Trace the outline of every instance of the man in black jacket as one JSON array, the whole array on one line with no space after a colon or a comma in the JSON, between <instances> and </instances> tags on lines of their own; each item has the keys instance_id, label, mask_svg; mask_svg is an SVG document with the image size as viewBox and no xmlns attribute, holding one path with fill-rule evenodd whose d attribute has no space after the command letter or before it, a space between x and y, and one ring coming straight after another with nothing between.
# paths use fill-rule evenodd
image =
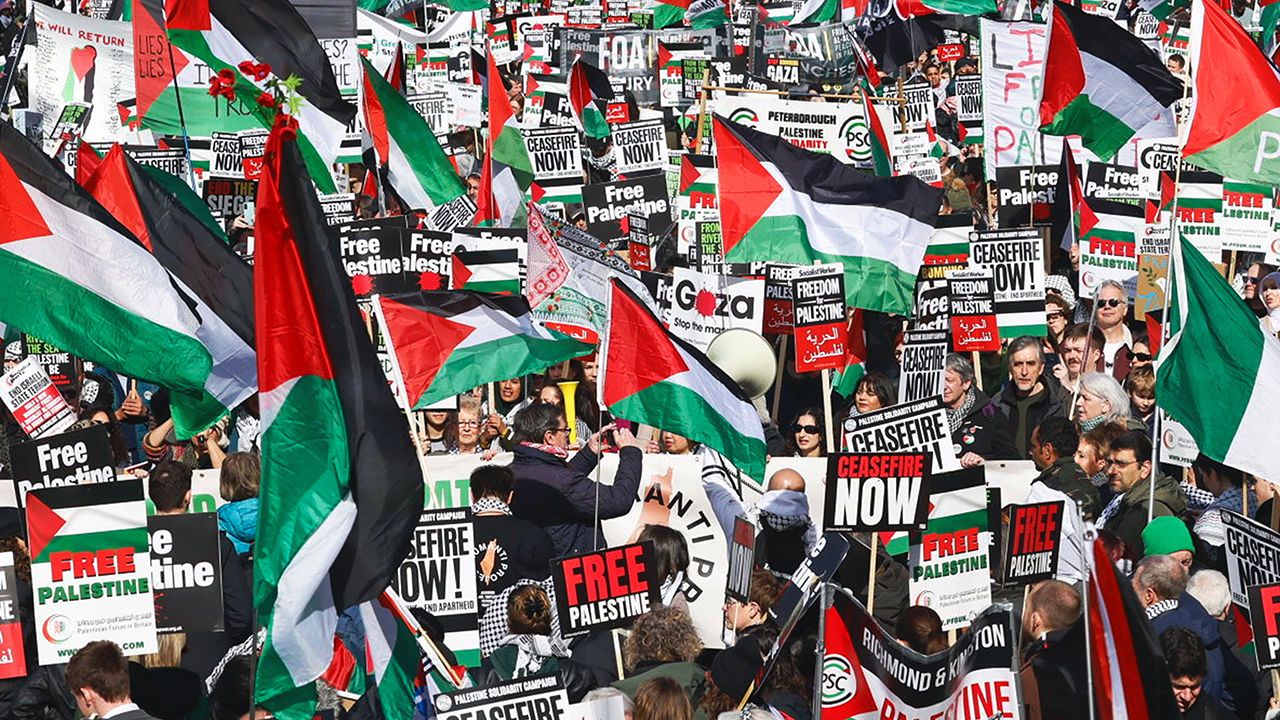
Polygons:
<instances>
[{"instance_id":1,"label":"man in black jacket","mask_svg":"<svg viewBox=\"0 0 1280 720\"><path fill-rule=\"evenodd\" d=\"M1085 715L1083 704L1090 701L1085 673L1086 661L1080 596L1070 585L1056 580L1047 580L1035 586L1028 594L1023 608L1023 623L1024 639L1030 643L1024 654L1021 675L1027 712L1025 716L1032 720L1069 719L1074 720Z\"/></svg>"},{"instance_id":2,"label":"man in black jacket","mask_svg":"<svg viewBox=\"0 0 1280 720\"><path fill-rule=\"evenodd\" d=\"M586 446L569 459L567 422L562 409L557 406L539 404L521 410L514 419L514 458L510 466L516 478L515 496L511 508L514 515L542 527L551 538L558 556L582 553L606 546L598 521L626 515L636 501L641 478L643 446L629 430L606 426L591 436ZM613 485L597 484L590 476L598 461L601 434L612 430L619 450L619 461Z\"/></svg>"},{"instance_id":3,"label":"man in black jacket","mask_svg":"<svg viewBox=\"0 0 1280 720\"><path fill-rule=\"evenodd\" d=\"M1010 438L1020 459L1031 459L1031 436L1034 429L1043 420L1050 417L1065 416L1065 406L1062 400L1060 387L1054 378L1045 372L1045 361L1040 338L1024 336L1014 339L1009 345L1006 357L1009 370L1009 379L994 400L1006 422Z\"/></svg>"},{"instance_id":4,"label":"man in black jacket","mask_svg":"<svg viewBox=\"0 0 1280 720\"><path fill-rule=\"evenodd\" d=\"M554 546L545 531L527 520L513 516L510 507L514 493L515 478L508 466L482 465L471 472L470 482L475 539L480 615L484 614L491 600L521 579L544 580L550 576L550 562L555 556Z\"/></svg>"}]
</instances>

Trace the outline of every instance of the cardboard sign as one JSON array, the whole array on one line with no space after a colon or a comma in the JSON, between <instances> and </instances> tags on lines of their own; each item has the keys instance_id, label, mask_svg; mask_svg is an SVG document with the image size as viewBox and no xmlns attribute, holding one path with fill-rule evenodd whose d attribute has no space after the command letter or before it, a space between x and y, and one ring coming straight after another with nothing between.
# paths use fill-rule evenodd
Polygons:
<instances>
[{"instance_id":1,"label":"cardboard sign","mask_svg":"<svg viewBox=\"0 0 1280 720\"><path fill-rule=\"evenodd\" d=\"M460 664L470 667L478 666L480 659L479 645L477 581L473 526L469 507L423 511L415 530L409 553L393 577L392 584L407 607L421 607L438 619L446 634L445 644L454 651Z\"/></svg>"},{"instance_id":2,"label":"cardboard sign","mask_svg":"<svg viewBox=\"0 0 1280 720\"><path fill-rule=\"evenodd\" d=\"M80 358L34 336L25 333L21 336L23 357L34 359L42 368L54 385L60 390L79 388L82 363Z\"/></svg>"},{"instance_id":3,"label":"cardboard sign","mask_svg":"<svg viewBox=\"0 0 1280 720\"><path fill-rule=\"evenodd\" d=\"M830 531L874 532L925 530L928 516L928 492L926 487L931 471L932 462L928 453L867 454L836 453L829 456L825 496L823 530Z\"/></svg>"},{"instance_id":4,"label":"cardboard sign","mask_svg":"<svg viewBox=\"0 0 1280 720\"><path fill-rule=\"evenodd\" d=\"M184 181L189 178L189 168L186 152L180 148L165 149L155 148L141 148L131 147L127 149L129 156L141 165L157 169Z\"/></svg>"},{"instance_id":5,"label":"cardboard sign","mask_svg":"<svg viewBox=\"0 0 1280 720\"><path fill-rule=\"evenodd\" d=\"M564 720L569 708L568 698L557 674L552 673L450 692L435 694L433 700L438 720L479 720L483 718L536 718L540 720Z\"/></svg>"},{"instance_id":6,"label":"cardboard sign","mask_svg":"<svg viewBox=\"0 0 1280 720\"><path fill-rule=\"evenodd\" d=\"M23 635L19 611L19 603L13 553L7 551L0 554L0 679L5 679L24 676L27 672Z\"/></svg>"},{"instance_id":7,"label":"cardboard sign","mask_svg":"<svg viewBox=\"0 0 1280 720\"><path fill-rule=\"evenodd\" d=\"M328 225L335 226L355 221L355 195L351 193L336 193L332 194L320 195L318 199Z\"/></svg>"},{"instance_id":8,"label":"cardboard sign","mask_svg":"<svg viewBox=\"0 0 1280 720\"><path fill-rule=\"evenodd\" d=\"M54 9L47 5L31 6L31 38L39 38L30 47L25 59L29 74L27 81L29 106L44 117L44 136L61 137L59 113L66 103L78 107L75 134L93 142L128 142L132 133L130 124L121 122L120 104L136 99L133 32L130 23L95 19Z\"/></svg>"},{"instance_id":9,"label":"cardboard sign","mask_svg":"<svg viewBox=\"0 0 1280 720\"><path fill-rule=\"evenodd\" d=\"M582 189L582 197L589 232L600 240L611 243L626 238L622 222L630 214L637 214L649 217L658 216L652 228L664 228L671 224L671 210L665 178L661 176L646 176L608 183L584 185Z\"/></svg>"},{"instance_id":10,"label":"cardboard sign","mask_svg":"<svg viewBox=\"0 0 1280 720\"><path fill-rule=\"evenodd\" d=\"M792 334L794 330L794 314L792 292L793 265L769 263L766 267L766 281L765 286L763 332L767 334Z\"/></svg>"},{"instance_id":11,"label":"cardboard sign","mask_svg":"<svg viewBox=\"0 0 1280 720\"><path fill-rule=\"evenodd\" d=\"M241 152L240 138L237 134L226 132L214 132L211 137L210 148L212 158L208 172L208 177L238 179L243 178L243 162Z\"/></svg>"},{"instance_id":12,"label":"cardboard sign","mask_svg":"<svg viewBox=\"0 0 1280 720\"><path fill-rule=\"evenodd\" d=\"M694 220L695 237L689 253L691 263L695 264L697 269L704 273L717 274L725 274L723 242L720 222L716 221Z\"/></svg>"},{"instance_id":13,"label":"cardboard sign","mask_svg":"<svg viewBox=\"0 0 1280 720\"><path fill-rule=\"evenodd\" d=\"M625 627L661 600L661 582L658 576L652 543L645 542L555 559L552 574L556 592L556 600L562 636L569 637L619 627Z\"/></svg>"},{"instance_id":14,"label":"cardboard sign","mask_svg":"<svg viewBox=\"0 0 1280 720\"><path fill-rule=\"evenodd\" d=\"M31 357L26 357L0 378L0 397L24 433L33 440L63 432L76 422L75 413L59 392L41 366Z\"/></svg>"},{"instance_id":15,"label":"cardboard sign","mask_svg":"<svg viewBox=\"0 0 1280 720\"><path fill-rule=\"evenodd\" d=\"M1170 416L1162 409L1156 408L1161 417L1159 425L1161 432L1159 448L1160 454L1160 461L1182 467L1191 467L1199 453L1198 445L1185 426Z\"/></svg>"},{"instance_id":16,"label":"cardboard sign","mask_svg":"<svg viewBox=\"0 0 1280 720\"><path fill-rule=\"evenodd\" d=\"M238 217L245 213L245 207L255 201L258 184L254 181L224 178L207 178L203 183L202 196L211 213L216 217L227 219Z\"/></svg>"},{"instance_id":17,"label":"cardboard sign","mask_svg":"<svg viewBox=\"0 0 1280 720\"><path fill-rule=\"evenodd\" d=\"M797 372L810 372L829 369L841 369L845 367L848 341L843 274L843 265L839 263L797 267L792 272L792 289L795 344L795 363Z\"/></svg>"},{"instance_id":18,"label":"cardboard sign","mask_svg":"<svg viewBox=\"0 0 1280 720\"><path fill-rule=\"evenodd\" d=\"M957 118L959 125L960 137L962 144L980 144L983 140L983 82L980 74L956 76L954 80L958 105Z\"/></svg>"},{"instance_id":19,"label":"cardboard sign","mask_svg":"<svg viewBox=\"0 0 1280 720\"><path fill-rule=\"evenodd\" d=\"M824 532L801 564L783 587L778 599L769 611L769 617L779 629L778 638L766 653L764 674L767 675L782 648L788 643L789 637L801 618L821 593L822 586L830 581L845 558L850 548L850 538L835 532Z\"/></svg>"},{"instance_id":20,"label":"cardboard sign","mask_svg":"<svg viewBox=\"0 0 1280 720\"><path fill-rule=\"evenodd\" d=\"M1035 166L999 167L996 171L995 176L998 201L998 218L1000 227L1009 228L1032 225L1051 225L1051 208L1058 200L1060 172L1057 166Z\"/></svg>"},{"instance_id":21,"label":"cardboard sign","mask_svg":"<svg viewBox=\"0 0 1280 720\"><path fill-rule=\"evenodd\" d=\"M1034 166L1038 168L1056 168L1060 160L1062 139L1043 135L1040 131L1039 105L1046 57L1047 31L1043 23L999 21L985 18L980 21L981 73L983 88L985 178L997 178L997 167Z\"/></svg>"},{"instance_id":22,"label":"cardboard sign","mask_svg":"<svg viewBox=\"0 0 1280 720\"><path fill-rule=\"evenodd\" d=\"M540 127L527 129L523 131L526 150L529 156L535 182L542 183L551 180L574 178L580 183L583 176L581 143L578 131L573 128Z\"/></svg>"},{"instance_id":23,"label":"cardboard sign","mask_svg":"<svg viewBox=\"0 0 1280 720\"><path fill-rule=\"evenodd\" d=\"M1270 248L1272 235L1271 228L1271 218L1273 210L1272 188L1264 185L1224 180L1221 222L1222 230L1222 250L1264 253Z\"/></svg>"},{"instance_id":24,"label":"cardboard sign","mask_svg":"<svg viewBox=\"0 0 1280 720\"><path fill-rule=\"evenodd\" d=\"M111 482L116 480L114 456L111 449L108 430L105 425L99 425L15 445L10 448L10 458L19 501L24 507L26 494L33 489Z\"/></svg>"},{"instance_id":25,"label":"cardboard sign","mask_svg":"<svg viewBox=\"0 0 1280 720\"><path fill-rule=\"evenodd\" d=\"M1247 587L1280 582L1280 554L1275 551L1280 545L1280 534L1268 527L1238 514L1224 510L1221 514L1226 539L1227 573L1234 603L1249 608Z\"/></svg>"},{"instance_id":26,"label":"cardboard sign","mask_svg":"<svg viewBox=\"0 0 1280 720\"><path fill-rule=\"evenodd\" d=\"M938 62L952 62L966 57L967 52L964 43L948 43L939 45L936 47L937 55Z\"/></svg>"},{"instance_id":27,"label":"cardboard sign","mask_svg":"<svg viewBox=\"0 0 1280 720\"><path fill-rule=\"evenodd\" d=\"M1046 334L1045 287L1045 266L1043 258L1044 239L1040 231L1032 229L1016 229L976 232L970 235L970 267L991 270L994 284L994 306L1000 337L1009 338L1027 335L1041 337Z\"/></svg>"},{"instance_id":28,"label":"cardboard sign","mask_svg":"<svg viewBox=\"0 0 1280 720\"><path fill-rule=\"evenodd\" d=\"M426 229L438 232L451 232L460 226L469 224L474 218L477 208L476 203L465 193L435 208L428 217L426 224Z\"/></svg>"},{"instance_id":29,"label":"cardboard sign","mask_svg":"<svg viewBox=\"0 0 1280 720\"><path fill-rule=\"evenodd\" d=\"M261 174L263 159L265 152L265 146L270 132L265 129L251 129L238 132L241 144L241 155L243 175L246 180L258 180Z\"/></svg>"},{"instance_id":30,"label":"cardboard sign","mask_svg":"<svg viewBox=\"0 0 1280 720\"><path fill-rule=\"evenodd\" d=\"M154 604L150 581L150 560L142 480L132 479L88 485L34 489L27 499L26 517L30 552L38 656L41 665L65 663L75 652L93 640L111 640L128 655L149 654L157 650Z\"/></svg>"},{"instance_id":31,"label":"cardboard sign","mask_svg":"<svg viewBox=\"0 0 1280 720\"><path fill-rule=\"evenodd\" d=\"M989 530L987 493L984 475L980 471L950 473L936 476L932 479L928 528L918 536L912 536L908 559L910 604L930 606L941 616L944 631L967 626L972 617L991 605L991 575L990 564L991 534Z\"/></svg>"},{"instance_id":32,"label":"cardboard sign","mask_svg":"<svg viewBox=\"0 0 1280 720\"><path fill-rule=\"evenodd\" d=\"M613 152L616 159L616 168L619 175L627 176L638 173L661 170L666 162L666 139L664 125L662 119L653 119L620 124L612 129Z\"/></svg>"},{"instance_id":33,"label":"cardboard sign","mask_svg":"<svg viewBox=\"0 0 1280 720\"><path fill-rule=\"evenodd\" d=\"M194 632L218 632L223 630L224 618L218 519L215 513L189 513L174 515L152 515L147 521L152 556L151 583L155 597L156 626L159 633Z\"/></svg>"},{"instance_id":34,"label":"cardboard sign","mask_svg":"<svg viewBox=\"0 0 1280 720\"><path fill-rule=\"evenodd\" d=\"M1012 611L1006 607L993 607L974 619L970 632L962 634L947 651L925 657L898 642L858 601L839 591L832 606L826 610L824 653L821 659L821 718L998 718L1020 720L1025 717L1018 690L1018 640L1014 631Z\"/></svg>"},{"instance_id":35,"label":"cardboard sign","mask_svg":"<svg viewBox=\"0 0 1280 720\"><path fill-rule=\"evenodd\" d=\"M762 327L764 282L698 272L678 267L673 271L672 303L664 318L673 332L704 352L714 338L726 329L743 328L759 333Z\"/></svg>"},{"instance_id":36,"label":"cardboard sign","mask_svg":"<svg viewBox=\"0 0 1280 720\"><path fill-rule=\"evenodd\" d=\"M1120 202L1086 198L1086 203L1098 222L1083 235L1080 242L1079 279L1078 297L1092 298L1095 290L1105 280L1111 279L1121 283L1129 297L1134 297L1137 281L1137 264L1136 241L1143 225L1144 215L1141 207Z\"/></svg>"},{"instance_id":37,"label":"cardboard sign","mask_svg":"<svg viewBox=\"0 0 1280 720\"><path fill-rule=\"evenodd\" d=\"M1024 505L1012 505L1008 507L1009 515L1008 533L1003 554L1003 585L1032 584L1055 576L1062 542L1064 503L1059 501Z\"/></svg>"},{"instance_id":38,"label":"cardboard sign","mask_svg":"<svg viewBox=\"0 0 1280 720\"><path fill-rule=\"evenodd\" d=\"M755 550L756 526L744 516L736 516L734 520L733 535L729 550L729 570L725 594L727 598L746 604L750 602L749 598Z\"/></svg>"},{"instance_id":39,"label":"cardboard sign","mask_svg":"<svg viewBox=\"0 0 1280 720\"><path fill-rule=\"evenodd\" d=\"M908 403L940 396L942 392L946 357L949 348L948 333L931 331L907 331L904 335L900 376L898 388L898 403Z\"/></svg>"},{"instance_id":40,"label":"cardboard sign","mask_svg":"<svg viewBox=\"0 0 1280 720\"><path fill-rule=\"evenodd\" d=\"M900 119L907 131L922 131L935 122L936 98L932 88L928 82L912 82L902 86L902 94L907 101L900 112Z\"/></svg>"},{"instance_id":41,"label":"cardboard sign","mask_svg":"<svg viewBox=\"0 0 1280 720\"><path fill-rule=\"evenodd\" d=\"M1084 187L1084 196L1104 199L1137 201L1142 197L1141 174L1136 167L1099 162L1089 162L1086 167Z\"/></svg>"},{"instance_id":42,"label":"cardboard sign","mask_svg":"<svg viewBox=\"0 0 1280 720\"><path fill-rule=\"evenodd\" d=\"M861 454L882 453L927 452L932 457L932 473L948 472L960 468L951 440L945 407L939 396L930 399L891 407L856 416L846 422L845 446L848 451Z\"/></svg>"},{"instance_id":43,"label":"cardboard sign","mask_svg":"<svg viewBox=\"0 0 1280 720\"><path fill-rule=\"evenodd\" d=\"M1170 255L1165 254L1139 254L1137 267L1138 279L1134 299L1134 312L1136 318L1143 319L1152 311L1162 311L1164 306L1164 296Z\"/></svg>"},{"instance_id":44,"label":"cardboard sign","mask_svg":"<svg viewBox=\"0 0 1280 720\"><path fill-rule=\"evenodd\" d=\"M995 313L994 280L991 271L980 269L948 273L949 310L953 349L957 352L984 351L998 351L1000 347L1000 336Z\"/></svg>"},{"instance_id":45,"label":"cardboard sign","mask_svg":"<svg viewBox=\"0 0 1280 720\"><path fill-rule=\"evenodd\" d=\"M1253 631L1255 648L1259 670L1280 669L1280 582L1248 587L1250 621Z\"/></svg>"}]
</instances>

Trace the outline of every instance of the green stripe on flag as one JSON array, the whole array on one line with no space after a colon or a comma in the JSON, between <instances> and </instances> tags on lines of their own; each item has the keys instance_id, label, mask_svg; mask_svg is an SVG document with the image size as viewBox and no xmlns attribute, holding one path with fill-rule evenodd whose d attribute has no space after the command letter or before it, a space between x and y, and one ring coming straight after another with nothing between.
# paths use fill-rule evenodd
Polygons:
<instances>
[{"instance_id":1,"label":"green stripe on flag","mask_svg":"<svg viewBox=\"0 0 1280 720\"><path fill-rule=\"evenodd\" d=\"M148 552L149 538L146 526L87 533L55 535L37 557L32 558L32 563L49 562L50 554L60 552L97 552L103 550L122 548L130 548L135 552Z\"/></svg>"},{"instance_id":2,"label":"green stripe on flag","mask_svg":"<svg viewBox=\"0 0 1280 720\"><path fill-rule=\"evenodd\" d=\"M1104 161L1110 160L1133 136L1136 131L1121 120L1093 103L1087 94L1080 94L1058 113L1051 122L1042 128L1043 132L1054 135L1066 135L1077 134L1081 137L1082 143Z\"/></svg>"},{"instance_id":3,"label":"green stripe on flag","mask_svg":"<svg viewBox=\"0 0 1280 720\"><path fill-rule=\"evenodd\" d=\"M594 352L594 346L569 339L546 340L525 335L509 335L504 337L455 350L440 369L429 388L417 399L410 398L416 409L422 409L442 399L457 395L469 389L507 378L531 374L573 358Z\"/></svg>"}]
</instances>

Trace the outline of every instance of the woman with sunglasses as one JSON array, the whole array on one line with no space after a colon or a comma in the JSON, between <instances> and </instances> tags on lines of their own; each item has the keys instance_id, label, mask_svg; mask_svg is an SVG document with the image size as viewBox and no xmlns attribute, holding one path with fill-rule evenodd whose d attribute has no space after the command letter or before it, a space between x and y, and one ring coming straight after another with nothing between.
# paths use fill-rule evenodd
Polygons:
<instances>
[{"instance_id":1,"label":"woman with sunglasses","mask_svg":"<svg viewBox=\"0 0 1280 720\"><path fill-rule=\"evenodd\" d=\"M826 457L826 443L825 433L822 422L822 412L815 409L805 408L798 413L790 427L790 433L787 440L788 455L802 457Z\"/></svg>"},{"instance_id":2,"label":"woman with sunglasses","mask_svg":"<svg viewBox=\"0 0 1280 720\"><path fill-rule=\"evenodd\" d=\"M1248 306L1252 309L1259 318L1267 317L1267 310L1262 301L1258 287L1263 278L1277 270L1275 266L1260 262L1254 262L1246 270L1243 277L1243 298Z\"/></svg>"},{"instance_id":3,"label":"woman with sunglasses","mask_svg":"<svg viewBox=\"0 0 1280 720\"><path fill-rule=\"evenodd\" d=\"M1266 315L1259 320L1263 331L1273 336L1280 337L1280 272L1272 272L1265 276L1259 284L1258 291Z\"/></svg>"}]
</instances>

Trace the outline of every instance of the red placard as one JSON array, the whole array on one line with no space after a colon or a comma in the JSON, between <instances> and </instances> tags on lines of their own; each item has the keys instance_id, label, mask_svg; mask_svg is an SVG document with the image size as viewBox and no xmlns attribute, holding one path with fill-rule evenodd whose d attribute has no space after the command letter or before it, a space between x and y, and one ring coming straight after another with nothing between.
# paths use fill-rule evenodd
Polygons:
<instances>
[{"instance_id":1,"label":"red placard","mask_svg":"<svg viewBox=\"0 0 1280 720\"><path fill-rule=\"evenodd\" d=\"M966 49L963 43L950 43L937 46L937 58L939 62L950 62L964 58L966 55Z\"/></svg>"}]
</instances>

